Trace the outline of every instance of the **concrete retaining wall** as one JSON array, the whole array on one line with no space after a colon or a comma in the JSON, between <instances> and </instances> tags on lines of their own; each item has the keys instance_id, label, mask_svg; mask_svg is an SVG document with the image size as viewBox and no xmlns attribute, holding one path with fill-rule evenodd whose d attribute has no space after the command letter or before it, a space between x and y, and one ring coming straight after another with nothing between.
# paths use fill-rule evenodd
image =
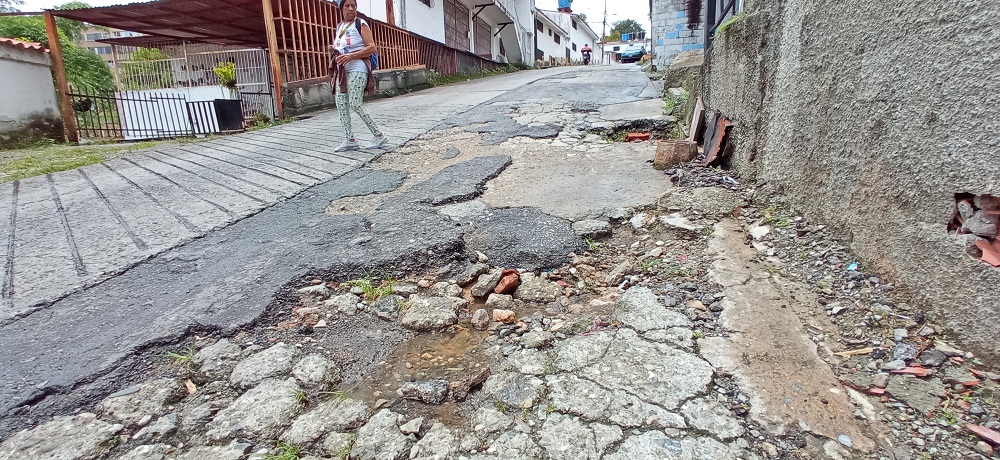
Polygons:
<instances>
[{"instance_id":1,"label":"concrete retaining wall","mask_svg":"<svg viewBox=\"0 0 1000 460\"><path fill-rule=\"evenodd\" d=\"M303 82L298 82L286 85L283 90L283 100L286 116L294 116L316 111L335 108L335 96L329 79L317 79ZM374 73L376 80L376 93L381 94L393 94L406 89L418 88L428 84L429 72L424 66L419 68L379 70Z\"/></svg>"},{"instance_id":2,"label":"concrete retaining wall","mask_svg":"<svg viewBox=\"0 0 1000 460\"><path fill-rule=\"evenodd\" d=\"M962 240L947 233L946 224L954 212L956 192L1000 195L1000 137L993 125L1000 116L1000 80L993 74L1000 61L994 25L1000 22L1000 0L972 2L895 2L799 0L749 1L742 20L731 25L709 48L703 72L706 104L710 111L717 109L735 121L735 167L742 177L769 183L810 219L829 224L862 259L862 267L898 282L935 321L952 329L966 346L993 359L1000 359L996 338L1000 336L1000 271L966 254Z\"/></svg>"},{"instance_id":3,"label":"concrete retaining wall","mask_svg":"<svg viewBox=\"0 0 1000 460\"><path fill-rule=\"evenodd\" d=\"M50 59L48 53L40 50L29 49L3 42L0 46L0 74L6 83L0 86L0 148L9 148L30 145L44 139L63 140L63 124L55 98L55 91L50 68Z\"/></svg>"}]
</instances>

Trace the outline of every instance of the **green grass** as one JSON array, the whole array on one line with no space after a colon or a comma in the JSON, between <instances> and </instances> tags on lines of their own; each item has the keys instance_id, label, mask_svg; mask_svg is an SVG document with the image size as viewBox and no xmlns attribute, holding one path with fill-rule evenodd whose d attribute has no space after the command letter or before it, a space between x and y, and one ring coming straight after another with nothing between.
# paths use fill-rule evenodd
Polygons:
<instances>
[{"instance_id":1,"label":"green grass","mask_svg":"<svg viewBox=\"0 0 1000 460\"><path fill-rule=\"evenodd\" d=\"M24 155L0 164L0 174L4 181L11 181L73 169L102 162L123 153L152 147L157 144L153 142L142 142L125 146L117 145L83 146L47 145L29 149L14 154L23 153Z\"/></svg>"},{"instance_id":2,"label":"green grass","mask_svg":"<svg viewBox=\"0 0 1000 460\"><path fill-rule=\"evenodd\" d=\"M392 294L395 286L398 282L392 274L387 274L380 276L370 273L363 277L348 281L344 285L351 287L360 287L363 292L363 296L369 301L377 301Z\"/></svg>"},{"instance_id":3,"label":"green grass","mask_svg":"<svg viewBox=\"0 0 1000 460\"><path fill-rule=\"evenodd\" d=\"M640 262L640 271L644 273L645 272L649 271L649 269L657 266L661 263L661 259L647 259Z\"/></svg>"},{"instance_id":4,"label":"green grass","mask_svg":"<svg viewBox=\"0 0 1000 460\"><path fill-rule=\"evenodd\" d=\"M279 441L276 445L274 453L268 454L263 457L263 460L297 460L301 458L304 453L300 447L296 445Z\"/></svg>"},{"instance_id":5,"label":"green grass","mask_svg":"<svg viewBox=\"0 0 1000 460\"><path fill-rule=\"evenodd\" d=\"M196 353L195 347L191 345L186 352L168 352L164 354L166 358L172 361L173 364L182 367L190 367L193 363L193 358Z\"/></svg>"},{"instance_id":6,"label":"green grass","mask_svg":"<svg viewBox=\"0 0 1000 460\"><path fill-rule=\"evenodd\" d=\"M716 36L721 36L725 33L728 28L737 23L741 21L744 17L743 13L738 13L733 16L718 27L715 33Z\"/></svg>"}]
</instances>

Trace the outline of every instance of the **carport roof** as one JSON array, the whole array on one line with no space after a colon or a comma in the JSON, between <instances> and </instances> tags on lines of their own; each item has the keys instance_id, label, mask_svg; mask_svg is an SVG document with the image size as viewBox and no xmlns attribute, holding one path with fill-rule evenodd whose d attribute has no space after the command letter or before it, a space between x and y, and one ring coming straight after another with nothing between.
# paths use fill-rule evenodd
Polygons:
<instances>
[{"instance_id":1,"label":"carport roof","mask_svg":"<svg viewBox=\"0 0 1000 460\"><path fill-rule=\"evenodd\" d=\"M262 4L259 0L160 0L152 2L67 10L50 10L53 15L88 23L146 34L155 37L137 37L131 44L115 40L115 43L139 46L143 43L168 40L184 40L219 44L261 47L266 46L266 36Z\"/></svg>"}]
</instances>

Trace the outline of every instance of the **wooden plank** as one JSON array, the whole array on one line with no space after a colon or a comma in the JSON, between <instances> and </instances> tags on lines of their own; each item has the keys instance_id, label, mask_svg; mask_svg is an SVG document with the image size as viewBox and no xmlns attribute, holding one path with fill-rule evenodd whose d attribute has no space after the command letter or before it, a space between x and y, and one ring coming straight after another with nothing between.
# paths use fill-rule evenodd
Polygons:
<instances>
[{"instance_id":1,"label":"wooden plank","mask_svg":"<svg viewBox=\"0 0 1000 460\"><path fill-rule=\"evenodd\" d=\"M274 98L276 106L278 119L284 119L283 94L283 82L281 65L279 60L277 40L274 18L271 0L262 0L263 13L267 38L271 69L274 88Z\"/></svg>"},{"instance_id":2,"label":"wooden plank","mask_svg":"<svg viewBox=\"0 0 1000 460\"><path fill-rule=\"evenodd\" d=\"M69 87L65 69L64 61L61 44L58 39L58 31L54 17L50 11L45 11L44 16L53 68L56 78L57 88L66 139L70 142L79 143L79 138L77 130L77 125L69 94Z\"/></svg>"}]
</instances>

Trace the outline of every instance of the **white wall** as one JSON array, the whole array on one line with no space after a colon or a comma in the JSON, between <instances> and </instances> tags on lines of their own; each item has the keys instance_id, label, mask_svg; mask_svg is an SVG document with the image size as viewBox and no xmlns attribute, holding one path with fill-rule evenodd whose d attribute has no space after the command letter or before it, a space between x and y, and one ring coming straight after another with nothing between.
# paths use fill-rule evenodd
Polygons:
<instances>
[{"instance_id":1,"label":"white wall","mask_svg":"<svg viewBox=\"0 0 1000 460\"><path fill-rule=\"evenodd\" d=\"M569 47L571 51L571 60L576 61L582 60L581 50L584 44L588 44L594 49L598 40L596 34L592 34L583 20L574 15L554 11L542 10L538 10L539 15L543 14L569 34L568 45L564 39L560 45L556 45L552 38L548 37L548 25L546 28L545 37L539 37L539 48L549 54L550 48L553 52L556 46L561 46L562 50L557 57L565 57L565 47ZM576 50L571 49L574 42L576 45ZM576 22L577 28L573 29L573 22Z\"/></svg>"},{"instance_id":2,"label":"white wall","mask_svg":"<svg viewBox=\"0 0 1000 460\"><path fill-rule=\"evenodd\" d=\"M537 36L537 49L542 51L544 54L542 61L548 61L550 57L565 60L566 54L565 49L571 46L568 36L564 36L562 32L555 28L547 21L543 12L536 12L536 18L542 21L544 30L540 31L535 29ZM560 43L555 43L555 36L560 35Z\"/></svg>"},{"instance_id":3,"label":"white wall","mask_svg":"<svg viewBox=\"0 0 1000 460\"><path fill-rule=\"evenodd\" d=\"M387 22L387 13L385 0L357 0L358 4L358 10L363 14L367 16L380 21Z\"/></svg>"},{"instance_id":4,"label":"white wall","mask_svg":"<svg viewBox=\"0 0 1000 460\"><path fill-rule=\"evenodd\" d=\"M397 22L397 26L434 40L445 43L443 0L430 0L431 5L430 7L418 0L400 0L406 4L402 6L405 10L405 18Z\"/></svg>"},{"instance_id":5,"label":"white wall","mask_svg":"<svg viewBox=\"0 0 1000 460\"><path fill-rule=\"evenodd\" d=\"M0 79L8 83L0 84L0 133L14 131L24 127L28 117L42 116L60 118L55 96L55 90L51 73L49 55L36 50L28 50L8 44L0 44Z\"/></svg>"}]
</instances>

